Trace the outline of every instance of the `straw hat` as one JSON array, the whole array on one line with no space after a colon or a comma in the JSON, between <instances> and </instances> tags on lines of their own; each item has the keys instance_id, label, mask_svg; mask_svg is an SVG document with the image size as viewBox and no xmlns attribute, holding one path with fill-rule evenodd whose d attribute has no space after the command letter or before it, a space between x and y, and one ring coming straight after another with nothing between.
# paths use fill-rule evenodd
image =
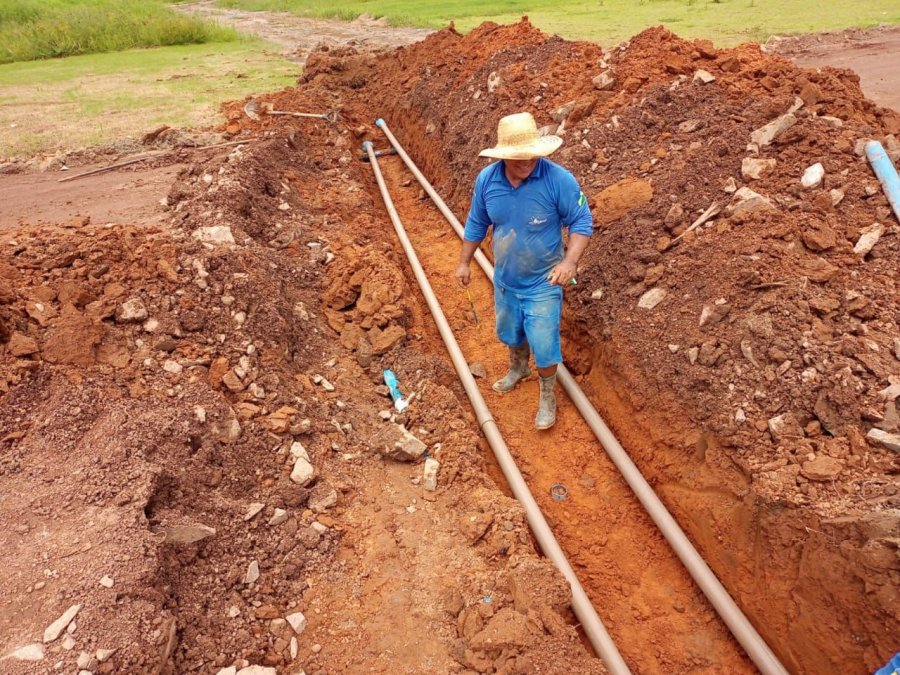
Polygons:
<instances>
[{"instance_id":1,"label":"straw hat","mask_svg":"<svg viewBox=\"0 0 900 675\"><path fill-rule=\"evenodd\" d=\"M554 135L541 136L538 130L533 116L528 111L505 116L499 120L497 134L498 141L496 146L480 151L479 156L499 159L522 160L548 156L561 146L563 139Z\"/></svg>"}]
</instances>

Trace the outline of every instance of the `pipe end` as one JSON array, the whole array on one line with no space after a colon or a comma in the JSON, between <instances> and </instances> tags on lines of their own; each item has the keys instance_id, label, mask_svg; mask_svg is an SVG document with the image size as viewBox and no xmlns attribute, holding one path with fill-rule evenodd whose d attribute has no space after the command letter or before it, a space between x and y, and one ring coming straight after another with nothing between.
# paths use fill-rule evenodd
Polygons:
<instances>
[{"instance_id":1,"label":"pipe end","mask_svg":"<svg viewBox=\"0 0 900 675\"><path fill-rule=\"evenodd\" d=\"M362 142L361 146L363 151L366 152L370 149L373 148L373 144L371 140L366 140Z\"/></svg>"},{"instance_id":2,"label":"pipe end","mask_svg":"<svg viewBox=\"0 0 900 675\"><path fill-rule=\"evenodd\" d=\"M385 122L384 122L383 118L379 118L374 121L375 126L381 128L385 126Z\"/></svg>"}]
</instances>

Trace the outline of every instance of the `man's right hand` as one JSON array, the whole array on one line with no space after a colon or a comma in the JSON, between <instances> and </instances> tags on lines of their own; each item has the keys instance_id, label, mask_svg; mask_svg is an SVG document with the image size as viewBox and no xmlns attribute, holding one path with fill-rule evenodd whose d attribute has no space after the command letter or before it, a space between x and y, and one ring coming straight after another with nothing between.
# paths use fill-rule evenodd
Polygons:
<instances>
[{"instance_id":1,"label":"man's right hand","mask_svg":"<svg viewBox=\"0 0 900 675\"><path fill-rule=\"evenodd\" d=\"M470 264L460 262L456 270L455 276L460 285L464 287L468 286L471 280L471 275Z\"/></svg>"}]
</instances>

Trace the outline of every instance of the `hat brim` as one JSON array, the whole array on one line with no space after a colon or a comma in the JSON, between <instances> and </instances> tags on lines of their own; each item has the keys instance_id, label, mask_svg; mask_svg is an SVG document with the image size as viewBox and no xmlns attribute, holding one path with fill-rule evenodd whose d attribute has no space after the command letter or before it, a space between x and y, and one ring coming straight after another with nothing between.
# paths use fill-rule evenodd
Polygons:
<instances>
[{"instance_id":1,"label":"hat brim","mask_svg":"<svg viewBox=\"0 0 900 675\"><path fill-rule=\"evenodd\" d=\"M539 137L526 145L506 146L499 146L482 150L478 156L496 159L525 160L548 156L557 150L563 143L563 138L553 135Z\"/></svg>"}]
</instances>

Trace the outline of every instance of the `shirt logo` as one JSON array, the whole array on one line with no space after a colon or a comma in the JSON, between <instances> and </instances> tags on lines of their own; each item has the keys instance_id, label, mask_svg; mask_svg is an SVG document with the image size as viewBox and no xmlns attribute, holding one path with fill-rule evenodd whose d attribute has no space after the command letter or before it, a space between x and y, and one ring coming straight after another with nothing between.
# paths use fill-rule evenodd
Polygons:
<instances>
[{"instance_id":1,"label":"shirt logo","mask_svg":"<svg viewBox=\"0 0 900 675\"><path fill-rule=\"evenodd\" d=\"M539 219L539 218L535 216L531 218L530 217L529 224L535 226L544 224L547 222L547 218L541 219Z\"/></svg>"}]
</instances>

